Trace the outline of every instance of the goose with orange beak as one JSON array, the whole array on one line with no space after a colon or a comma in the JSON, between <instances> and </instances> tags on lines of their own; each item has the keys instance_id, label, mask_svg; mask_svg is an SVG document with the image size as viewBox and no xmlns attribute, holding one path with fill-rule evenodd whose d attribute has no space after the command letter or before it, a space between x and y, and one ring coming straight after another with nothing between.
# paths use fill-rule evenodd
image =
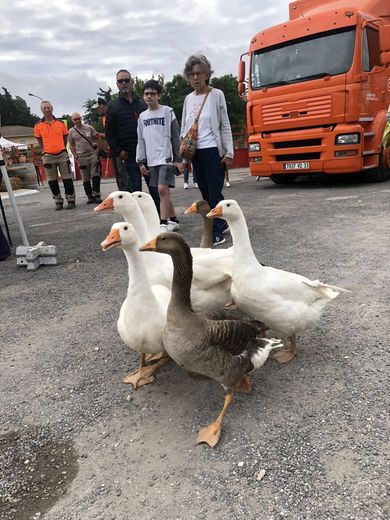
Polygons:
<instances>
[{"instance_id":1,"label":"goose with orange beak","mask_svg":"<svg viewBox=\"0 0 390 520\"><path fill-rule=\"evenodd\" d=\"M130 223L122 222L113 224L110 232L101 245L103 252L121 246L127 260L129 280L127 295L122 305L117 323L118 334L127 346L138 353L140 357L140 365L138 369L130 373L123 379L123 383L131 384L136 388L151 383L155 381L154 373L165 365L169 359L165 352L163 344L163 334L166 318L166 314L171 292L165 286L157 285L150 286L148 280L143 260L144 255L139 254L139 240L134 228ZM145 355L154 356L160 361L152 365L146 365ZM162 351L164 356L158 356Z\"/></svg>"},{"instance_id":2,"label":"goose with orange beak","mask_svg":"<svg viewBox=\"0 0 390 520\"><path fill-rule=\"evenodd\" d=\"M314 326L319 320L326 305L342 292L350 292L342 288L336 286L325 284L317 280L311 280L301 275L262 265L258 261L253 251L246 221L243 213L236 200L224 200L208 213L207 217L212 218L223 217L229 224L234 246L231 293L234 301L245 314L264 323L277 337L290 339L290 348L276 353L273 357L282 363L292 360L296 353L297 347L296 336Z\"/></svg>"},{"instance_id":3,"label":"goose with orange beak","mask_svg":"<svg viewBox=\"0 0 390 520\"><path fill-rule=\"evenodd\" d=\"M211 318L207 314L194 312L190 299L192 276L192 258L190 248L181 236L175 233L163 233L141 247L139 251L157 251L171 256L174 267L171 299L167 311L167 317L164 333L164 345L167 352L177 364L189 371L204 375L217 381L223 388L225 392L224 404L216 420L199 431L196 443L206 443L213 448L220 439L222 424L227 411L233 400L233 396L236 391L250 392L251 386L248 374L263 365L272 349L283 346L279 340L258 338L258 329L255 325L238 320Z\"/></svg>"}]
</instances>

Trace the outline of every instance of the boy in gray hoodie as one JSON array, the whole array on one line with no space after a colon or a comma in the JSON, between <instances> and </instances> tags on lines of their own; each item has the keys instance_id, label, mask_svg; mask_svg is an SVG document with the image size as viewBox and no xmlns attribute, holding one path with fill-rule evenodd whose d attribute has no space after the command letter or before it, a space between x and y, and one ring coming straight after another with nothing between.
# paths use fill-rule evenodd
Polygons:
<instances>
[{"instance_id":1,"label":"boy in gray hoodie","mask_svg":"<svg viewBox=\"0 0 390 520\"><path fill-rule=\"evenodd\" d=\"M175 173L182 173L182 160L179 154L180 140L178 123L172 108L160 104L161 94L161 85L155 80L149 80L144 85L143 93L148 109L140 114L138 120L138 142L136 154L137 163L143 176L150 175L150 186L158 187L160 199L160 231L163 232L179 230L180 226L175 214L175 210L170 197L170 188L175 187Z\"/></svg>"}]
</instances>

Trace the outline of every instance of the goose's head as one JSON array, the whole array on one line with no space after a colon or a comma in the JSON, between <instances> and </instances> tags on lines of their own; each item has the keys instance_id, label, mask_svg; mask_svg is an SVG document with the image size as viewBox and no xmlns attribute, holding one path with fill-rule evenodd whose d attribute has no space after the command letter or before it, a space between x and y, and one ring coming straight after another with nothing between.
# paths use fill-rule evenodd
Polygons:
<instances>
[{"instance_id":1,"label":"goose's head","mask_svg":"<svg viewBox=\"0 0 390 520\"><path fill-rule=\"evenodd\" d=\"M155 204L151 195L145 192L140 191L136 191L132 193L133 198L139 206L143 214L146 215L157 212Z\"/></svg>"},{"instance_id":2,"label":"goose's head","mask_svg":"<svg viewBox=\"0 0 390 520\"><path fill-rule=\"evenodd\" d=\"M183 252L183 250L191 251L188 245L185 241L179 234L172 232L168 232L160 234L150 241L145 244L138 249L141 251L153 251L168 254L172 256L179 253Z\"/></svg>"},{"instance_id":3,"label":"goose's head","mask_svg":"<svg viewBox=\"0 0 390 520\"><path fill-rule=\"evenodd\" d=\"M130 247L137 243L138 238L136 232L134 228L130 223L123 222L113 224L109 234L106 238L101 244L102 250L105 251L117 247L121 247L123 248Z\"/></svg>"},{"instance_id":4,"label":"goose's head","mask_svg":"<svg viewBox=\"0 0 390 520\"><path fill-rule=\"evenodd\" d=\"M185 214L190 214L197 213L204 217L205 216L210 212L210 206L208 202L204 200L200 200L195 202L190 206L190 207L185 210Z\"/></svg>"},{"instance_id":5,"label":"goose's head","mask_svg":"<svg viewBox=\"0 0 390 520\"><path fill-rule=\"evenodd\" d=\"M237 218L242 214L240 207L236 200L231 199L227 199L219 202L206 216L209 218L223 218L230 222L234 221Z\"/></svg>"},{"instance_id":6,"label":"goose's head","mask_svg":"<svg viewBox=\"0 0 390 520\"><path fill-rule=\"evenodd\" d=\"M95 207L94 211L99 212L99 211L112 210L122 216L124 212L128 211L135 203L132 195L130 192L122 191L114 191L96 207Z\"/></svg>"}]
</instances>

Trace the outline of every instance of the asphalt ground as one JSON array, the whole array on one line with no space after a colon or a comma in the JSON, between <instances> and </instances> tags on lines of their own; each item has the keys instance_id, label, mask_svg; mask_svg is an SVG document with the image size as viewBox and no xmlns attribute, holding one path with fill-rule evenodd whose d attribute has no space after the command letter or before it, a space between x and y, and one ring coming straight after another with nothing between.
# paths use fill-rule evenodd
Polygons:
<instances>
[{"instance_id":1,"label":"asphalt ground","mask_svg":"<svg viewBox=\"0 0 390 520\"><path fill-rule=\"evenodd\" d=\"M223 391L214 381L193 378L171 362L157 376L157 382L136 391L120 382L126 373L137 366L137 356L120 341L115 325L128 283L126 259L120 249L101 253L100 244L118 217L111 213L94 214L78 182L76 210L56 212L47 186L37 194L16 198L31 245L43 241L57 246L59 263L30 272L13 259L0 263L1 341L0 448L0 515L2 519L165 520L187 519L268 520L380 520L389 518L389 254L390 248L389 215L390 183L364 184L356 180L301 180L292 186L277 186L267 179L257 180L241 170L231 172L232 187L225 189L225 198L236 198L245 213L255 253L261 262L352 290L328 304L318 325L299 338L297 358L285 366L270 360L252 376L252 394L237 396L226 418L220 442L215 449L195 444L197 431L216 417L223 403ZM183 235L193 247L199 245L202 222L195 216L183 216L184 209L200 196L197 189L183 190L180 178L173 195ZM4 202L14 244L22 243L9 202ZM105 197L117 188L113 180L103 180L102 193Z\"/></svg>"}]
</instances>

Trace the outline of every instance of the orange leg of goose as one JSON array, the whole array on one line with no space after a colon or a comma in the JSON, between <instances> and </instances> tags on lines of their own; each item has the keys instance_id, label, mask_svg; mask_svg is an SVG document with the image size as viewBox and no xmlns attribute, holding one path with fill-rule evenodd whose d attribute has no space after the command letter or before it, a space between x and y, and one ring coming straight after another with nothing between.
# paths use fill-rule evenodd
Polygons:
<instances>
[{"instance_id":1,"label":"orange leg of goose","mask_svg":"<svg viewBox=\"0 0 390 520\"><path fill-rule=\"evenodd\" d=\"M215 422L206 427L202 428L198 433L197 444L204 442L207 443L211 447L215 447L218 442L220 438L222 422L226 413L228 408L233 400L233 394L228 392L225 396L223 409L218 417Z\"/></svg>"},{"instance_id":2,"label":"orange leg of goose","mask_svg":"<svg viewBox=\"0 0 390 520\"><path fill-rule=\"evenodd\" d=\"M140 359L140 367L135 371L127 375L121 382L127 384L132 384L134 387L136 389L147 384L155 383L155 378L153 374L162 367L169 361L170 357L165 357L161 359L158 363L148 366L145 365L145 354L141 354Z\"/></svg>"},{"instance_id":3,"label":"orange leg of goose","mask_svg":"<svg viewBox=\"0 0 390 520\"><path fill-rule=\"evenodd\" d=\"M145 362L148 363L154 361L158 361L163 358L166 357L166 354L162 351L156 354L145 354Z\"/></svg>"},{"instance_id":4,"label":"orange leg of goose","mask_svg":"<svg viewBox=\"0 0 390 520\"><path fill-rule=\"evenodd\" d=\"M290 361L294 358L295 355L297 350L296 339L296 335L292 335L289 339L291 344L290 349L286 350L282 350L274 354L273 354L272 358L277 360L280 363L286 363Z\"/></svg>"},{"instance_id":5,"label":"orange leg of goose","mask_svg":"<svg viewBox=\"0 0 390 520\"><path fill-rule=\"evenodd\" d=\"M240 393L250 393L251 389L251 381L249 377L250 376L243 376L242 378L236 386L236 391Z\"/></svg>"}]
</instances>

